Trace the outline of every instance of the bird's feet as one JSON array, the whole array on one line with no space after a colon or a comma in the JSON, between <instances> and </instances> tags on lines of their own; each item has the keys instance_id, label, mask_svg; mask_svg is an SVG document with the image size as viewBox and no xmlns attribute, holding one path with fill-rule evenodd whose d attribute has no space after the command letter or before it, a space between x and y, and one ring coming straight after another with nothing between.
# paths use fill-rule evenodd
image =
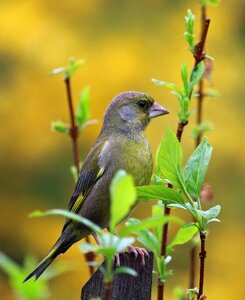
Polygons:
<instances>
[{"instance_id":1,"label":"bird's feet","mask_svg":"<svg viewBox=\"0 0 245 300\"><path fill-rule=\"evenodd\" d=\"M130 247L129 245L128 250L129 253L133 253L135 257L136 260L139 255L141 260L141 265L145 266L145 257L149 257L149 254L147 250L143 248L131 246ZM115 263L117 267L120 266L120 255L119 253L115 255Z\"/></svg>"},{"instance_id":2,"label":"bird's feet","mask_svg":"<svg viewBox=\"0 0 245 300\"><path fill-rule=\"evenodd\" d=\"M149 257L149 254L147 250L143 248L131 246L128 247L128 252L130 253L134 253L135 257L136 260L139 254L140 257L142 266L143 265L145 265L145 257Z\"/></svg>"}]
</instances>

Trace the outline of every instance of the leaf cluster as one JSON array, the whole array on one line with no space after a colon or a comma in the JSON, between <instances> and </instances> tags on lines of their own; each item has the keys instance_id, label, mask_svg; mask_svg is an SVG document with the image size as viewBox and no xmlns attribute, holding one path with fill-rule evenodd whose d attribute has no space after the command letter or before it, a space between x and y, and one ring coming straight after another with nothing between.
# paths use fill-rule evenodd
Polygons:
<instances>
[{"instance_id":1,"label":"leaf cluster","mask_svg":"<svg viewBox=\"0 0 245 300\"><path fill-rule=\"evenodd\" d=\"M186 63L187 62L183 62L181 66L181 72L182 86L181 88L176 85L176 84L163 81L156 79L152 79L152 80L154 84L164 86L171 89L173 94L177 97L180 106L180 110L178 113L178 117L180 122L184 124L187 122L192 112L190 110L189 112L189 107L191 98L194 88L202 77L204 73L205 69L204 63L202 60L197 66L197 67L193 69L191 74L189 77L188 67Z\"/></svg>"},{"instance_id":2,"label":"leaf cluster","mask_svg":"<svg viewBox=\"0 0 245 300\"><path fill-rule=\"evenodd\" d=\"M174 133L168 128L165 138L162 141L156 157L157 169L157 178L161 178L161 182L170 183L175 189L170 188L163 185L156 184L149 186L137 187L138 198L143 201L147 201L151 199L158 199L170 207L177 207L189 211L194 217L196 223L195 224L200 232L205 232L209 222L218 221L217 217L220 211L220 206L218 205L211 208L206 211L202 210L200 200L200 193L212 153L212 148L209 144L206 137L189 158L184 168L182 168L183 153L181 146Z\"/></svg>"},{"instance_id":3,"label":"leaf cluster","mask_svg":"<svg viewBox=\"0 0 245 300\"><path fill-rule=\"evenodd\" d=\"M195 39L194 28L195 20L195 16L189 8L187 11L187 13L185 17L184 16L185 22L186 30L184 34L184 37L188 44L191 52L194 53L195 45L194 43Z\"/></svg>"},{"instance_id":4,"label":"leaf cluster","mask_svg":"<svg viewBox=\"0 0 245 300\"><path fill-rule=\"evenodd\" d=\"M90 103L90 87L86 85L80 93L77 106L75 113L75 124L79 132L80 132L86 127L93 124L97 123L97 120L90 120L91 116ZM85 62L84 58L77 61L72 56L69 60L69 64L67 67L63 67L54 69L51 73L53 75L63 73L65 80L70 80L80 66L81 67ZM51 126L52 130L56 132L70 134L70 125L60 120L51 122Z\"/></svg>"},{"instance_id":5,"label":"leaf cluster","mask_svg":"<svg viewBox=\"0 0 245 300\"><path fill-rule=\"evenodd\" d=\"M152 79L154 84L164 86L171 89L171 93L177 97L180 107L180 111L178 112L178 116L179 120L182 124L186 124L189 118L192 113L189 109L190 101L195 87L204 74L205 68L204 62L202 61L194 67L189 75L188 67L185 61L181 65L181 71L180 69L182 83L182 87L178 87L176 84L159 80L160 79ZM194 43L195 38L194 31L194 25L195 17L189 8L185 17L186 32L184 33L184 37L188 44L191 52L194 53L195 46Z\"/></svg>"}]
</instances>

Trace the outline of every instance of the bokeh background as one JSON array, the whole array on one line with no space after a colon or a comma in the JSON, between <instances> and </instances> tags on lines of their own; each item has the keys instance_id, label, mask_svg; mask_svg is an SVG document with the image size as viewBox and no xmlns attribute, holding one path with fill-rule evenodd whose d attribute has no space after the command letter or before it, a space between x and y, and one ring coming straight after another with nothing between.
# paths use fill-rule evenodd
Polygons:
<instances>
[{"instance_id":1,"label":"bokeh background","mask_svg":"<svg viewBox=\"0 0 245 300\"><path fill-rule=\"evenodd\" d=\"M171 115L153 121L147 132L154 153L167 125L175 130L177 120L176 113L178 106L176 99L163 87L154 86L150 81L152 77L179 83L180 79L179 68L184 58L191 68L193 61L183 39L184 25L183 18L188 7L199 17L198 1L162 0L143 1L91 0L56 1L52 0L2 0L0 4L0 137L1 144L0 151L0 249L21 265L25 256L30 253L40 258L47 252L59 233L63 222L63 218L28 219L28 213L36 209L65 208L75 183L68 169L72 163L70 140L67 136L50 131L50 121L61 119L69 122L64 85L60 76L51 77L48 73L55 67L66 65L70 55L86 58L86 65L78 71L72 81L74 99L76 102L80 91L88 83L91 87L91 108L93 118L99 119L99 124L87 128L81 136L79 142L81 158L85 157L99 132L102 123L103 113L110 100L121 91L136 90L147 92L171 111ZM205 290L210 299L242 299L244 295L244 225L243 172L245 164L244 147L244 49L245 35L243 0L222 1L218 7L208 7L211 23L207 45L208 53L216 58L211 83L205 84L219 89L220 99L205 99L204 119L214 122L215 129L207 135L214 151L207 179L212 184L215 197L214 204L222 204L221 224L211 224L207 243L208 251ZM57 261L74 261L76 268L50 281L51 299L79 299L81 286L86 282L88 275L87 267L76 245ZM170 277L165 299L173 299L172 288L177 285L187 287L188 247L176 248L172 265L176 276ZM194 115L184 133L183 142L186 157L192 152L194 144L190 134L196 120ZM15 299L4 274L0 272L0 299L9 300ZM135 215L142 218L150 215L150 207L142 205L135 210Z\"/></svg>"}]
</instances>

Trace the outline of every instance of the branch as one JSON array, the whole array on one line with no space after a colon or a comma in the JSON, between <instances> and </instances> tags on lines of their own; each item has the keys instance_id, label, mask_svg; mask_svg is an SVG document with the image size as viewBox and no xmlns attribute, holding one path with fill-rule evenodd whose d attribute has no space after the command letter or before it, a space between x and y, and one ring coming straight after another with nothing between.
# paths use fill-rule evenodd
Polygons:
<instances>
[{"instance_id":1,"label":"branch","mask_svg":"<svg viewBox=\"0 0 245 300\"><path fill-rule=\"evenodd\" d=\"M196 45L194 50L195 66L196 67L199 62L204 59L205 59L205 55L204 48L206 40L210 22L210 19L207 18L206 10L206 6L204 4L201 8L201 41ZM204 85L203 78L201 78L198 84L198 88L197 109L197 114L196 125L200 125L202 123L203 107L204 93L203 89ZM197 248L194 244L192 247L190 251L190 277L189 288L195 288L196 266ZM200 131L196 139L195 148L196 146L197 148L201 141L202 135Z\"/></svg>"},{"instance_id":2,"label":"branch","mask_svg":"<svg viewBox=\"0 0 245 300\"><path fill-rule=\"evenodd\" d=\"M207 35L210 22L210 19L205 18L205 21L202 30L201 38L199 43L197 43L194 49L194 54L193 54L195 61L193 70L196 70L195 69L200 62L205 59L204 47ZM166 255L166 251L167 245L168 235L169 223L166 223L163 227L162 236L162 240L161 255L164 256ZM184 129L184 127L189 123L187 122L179 122L177 128L176 136L178 139L180 143ZM164 297L164 291L165 283L161 282L158 278L158 293L157 298L158 300L162 300ZM167 216L169 216L171 212L171 209L165 206L164 213ZM173 187L169 185L167 185L171 188ZM205 9L204 12L205 14Z\"/></svg>"},{"instance_id":3,"label":"branch","mask_svg":"<svg viewBox=\"0 0 245 300\"><path fill-rule=\"evenodd\" d=\"M71 88L70 77L66 76L64 80L66 87L67 96L69 111L71 125L69 133L72 141L73 149L73 156L74 164L76 167L77 171L77 175L79 175L80 170L79 165L79 159L78 142L79 132L77 124L76 126L74 111L73 103L72 99ZM93 252L90 252L85 254L85 258L87 262L87 263L95 260L95 256ZM89 266L90 275L94 274L94 267L90 265ZM86 243L90 243L89 239L90 238L86 237Z\"/></svg>"},{"instance_id":4,"label":"branch","mask_svg":"<svg viewBox=\"0 0 245 300\"><path fill-rule=\"evenodd\" d=\"M200 273L199 286L198 299L202 299L200 298L203 297L203 293L204 277L205 264L206 252L205 248L206 234L202 232L200 232L201 248L201 250L199 254L200 262Z\"/></svg>"}]
</instances>

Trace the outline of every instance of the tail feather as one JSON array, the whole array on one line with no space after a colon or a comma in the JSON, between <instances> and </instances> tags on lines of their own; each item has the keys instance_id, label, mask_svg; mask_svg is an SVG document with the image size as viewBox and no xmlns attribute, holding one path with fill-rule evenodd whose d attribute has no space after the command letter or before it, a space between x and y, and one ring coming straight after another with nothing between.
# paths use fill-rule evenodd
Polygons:
<instances>
[{"instance_id":1,"label":"tail feather","mask_svg":"<svg viewBox=\"0 0 245 300\"><path fill-rule=\"evenodd\" d=\"M74 242L72 237L71 235L69 240L67 239L65 234L62 234L60 237L48 253L41 261L33 271L24 279L23 283L25 282L34 276L36 281L47 268L58 255L67 251L67 250Z\"/></svg>"},{"instance_id":2,"label":"tail feather","mask_svg":"<svg viewBox=\"0 0 245 300\"><path fill-rule=\"evenodd\" d=\"M34 276L36 281L40 276L52 262L61 252L59 250L58 252L59 246L56 247L51 249L51 250L42 260L32 272L24 279L23 283L25 282Z\"/></svg>"},{"instance_id":3,"label":"tail feather","mask_svg":"<svg viewBox=\"0 0 245 300\"><path fill-rule=\"evenodd\" d=\"M65 230L60 237L54 245L49 252L41 261L33 271L24 279L23 283L25 282L34 276L36 281L47 268L58 255L67 251L73 243L79 240L81 238L78 236L76 236L75 232L69 229Z\"/></svg>"}]
</instances>

